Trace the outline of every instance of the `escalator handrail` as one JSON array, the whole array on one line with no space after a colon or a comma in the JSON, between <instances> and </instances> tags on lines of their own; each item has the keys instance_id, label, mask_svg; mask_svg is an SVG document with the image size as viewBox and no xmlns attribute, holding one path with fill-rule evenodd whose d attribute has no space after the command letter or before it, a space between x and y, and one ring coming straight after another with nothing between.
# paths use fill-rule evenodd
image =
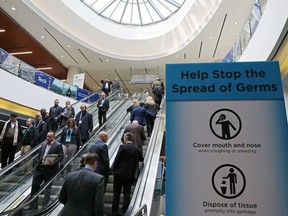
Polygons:
<instances>
[{"instance_id":1,"label":"escalator handrail","mask_svg":"<svg viewBox=\"0 0 288 216\"><path fill-rule=\"evenodd\" d=\"M34 196L34 197L23 205L20 205L20 206L10 210L3 212L0 213L0 215L4 215L14 213L20 210L24 207L29 205L33 202L35 198L39 196L58 176L62 171L64 171L68 164L73 161L78 156L77 152L70 160L65 163L63 168L59 170L57 174L44 185L41 188ZM88 141L84 144L82 148L85 148L96 133L96 132L100 130L95 129L92 133ZM53 203L43 210L45 212L48 207L50 210L50 211L54 209L57 206L54 206L54 201ZM120 108L116 107L114 111L113 109L113 113L114 113ZM121 118L121 120L125 118L127 116L127 112L126 115ZM120 124L116 124L117 128L119 125ZM125 103L123 102L120 106L121 106ZM114 134L115 131L116 130L112 130ZM58 200L57 203L55 205L59 204ZM107 122L106 120L105 125ZM111 114L110 117L112 116ZM108 120L109 116L107 119ZM100 129L103 127L99 128ZM47 211L49 211L48 209ZM108 144L109 146L109 143ZM42 214L42 211L41 212ZM38 216L38 213L37 214Z\"/></svg>"},{"instance_id":2,"label":"escalator handrail","mask_svg":"<svg viewBox=\"0 0 288 216\"><path fill-rule=\"evenodd\" d=\"M162 115L164 111L163 108L165 103L165 99L162 101L159 118L156 120L155 124L148 146L144 161L144 165L141 170L134 191L133 195L131 199L130 204L125 214L125 216L130 215L134 212L134 210L139 208L140 204L142 204L144 196L144 191L147 186L146 184L147 184L148 177L150 173L149 171L152 165L153 160L152 156L156 157L157 156L159 162L159 156L153 155L155 148L160 146L157 146L158 140L161 139L161 146L162 144L163 135L161 131L159 132L164 121ZM140 199L140 203L137 207L136 204L137 199ZM148 209L148 205L149 204L145 203L143 204L146 204ZM150 207L149 209L151 209L151 205ZM155 186L155 181L154 184Z\"/></svg>"},{"instance_id":3,"label":"escalator handrail","mask_svg":"<svg viewBox=\"0 0 288 216\"><path fill-rule=\"evenodd\" d=\"M146 204L142 204L131 216L147 216L147 205ZM144 213L143 215L143 211L144 209Z\"/></svg>"},{"instance_id":4,"label":"escalator handrail","mask_svg":"<svg viewBox=\"0 0 288 216\"><path fill-rule=\"evenodd\" d=\"M75 155L66 163L65 163L64 167L60 170L59 171L49 182L47 182L43 188L41 188L35 196L36 197L38 196L55 180L59 174L65 170L66 166L74 160L79 155ZM34 214L30 215L31 216L45 215L46 214L50 212L56 208L60 203L57 198L50 205L38 212ZM123 123L123 119L129 114L127 112L118 122L112 130L108 135L109 137L112 136L113 132L114 134L116 130L115 128L119 128L119 124L122 123ZM23 205L21 208L24 206L29 205L28 203L30 203L30 205L33 201L33 199ZM107 144L109 147L110 142L108 142ZM97 134L94 134L91 138L95 135ZM104 123L105 124L108 122ZM1 212L0 214L1 216Z\"/></svg>"},{"instance_id":5,"label":"escalator handrail","mask_svg":"<svg viewBox=\"0 0 288 216\"><path fill-rule=\"evenodd\" d=\"M117 123L113 128L108 135L110 141L107 142L108 148L111 146L111 141L115 135L112 134L116 134L120 127L122 127L124 118L127 118L128 114L127 112ZM78 155L75 154L64 166L48 183L40 190L38 192L35 196L36 197L40 195L48 186L50 184L56 179L57 175L63 171L69 163L73 161ZM60 203L57 198L51 205L44 209L40 212L34 213L36 214L30 215L33 216L42 215L50 212L57 207ZM30 203L34 200L30 200L29 202L22 206L21 207L25 206L29 203ZM102 127L97 130L100 131ZM86 144L87 144L90 142L88 141ZM92 140L92 138L95 134L91 137ZM110 161L111 163L111 159L109 159ZM133 97L134 96L130 97L133 98ZM106 121L105 125L107 123ZM85 147L84 145L83 147ZM0 214L1 216L1 212Z\"/></svg>"},{"instance_id":6,"label":"escalator handrail","mask_svg":"<svg viewBox=\"0 0 288 216\"><path fill-rule=\"evenodd\" d=\"M78 157L78 154L75 154L70 160L66 162L63 168L59 170L57 174L48 182L37 192L34 197L38 197L58 176L59 174L65 170L66 166ZM57 198L53 203L41 211L31 215L31 216L42 215L50 212L57 207L60 203ZM127 117L128 113L127 113L120 119L119 119L117 123L113 128L108 135L109 138L110 136L110 140L113 140L113 134L115 134L118 128L119 129L122 125L120 124L123 124L123 120ZM19 207L12 210L20 209L32 203L34 199L34 198L30 200L30 201ZM95 133L91 136L90 140L86 142L85 146L81 147L83 148L87 145L96 133L96 130ZM109 148L111 141L108 141L107 144ZM98 131L100 131L102 127L97 130ZM105 124L108 122L106 121L104 124ZM1 216L1 212L0 214Z\"/></svg>"},{"instance_id":7,"label":"escalator handrail","mask_svg":"<svg viewBox=\"0 0 288 216\"><path fill-rule=\"evenodd\" d=\"M4 175L6 173L12 169L17 165L22 162L29 157L34 153L37 151L41 148L40 142L38 145L31 150L9 164L0 171L0 176ZM55 133L56 140L58 140L60 137L63 128L59 128ZM80 101L73 103L73 106L78 103L81 103L82 101L81 99ZM114 96L117 92L116 92L107 98L109 98L109 99ZM94 107L90 106L90 110L91 109ZM92 104L93 106L93 103Z\"/></svg>"}]
</instances>

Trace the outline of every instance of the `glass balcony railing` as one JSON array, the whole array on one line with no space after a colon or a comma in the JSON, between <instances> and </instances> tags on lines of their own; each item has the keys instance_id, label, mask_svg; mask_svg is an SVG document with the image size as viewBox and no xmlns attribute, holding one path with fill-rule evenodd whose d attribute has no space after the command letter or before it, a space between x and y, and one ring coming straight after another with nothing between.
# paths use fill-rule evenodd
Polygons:
<instances>
[{"instance_id":1,"label":"glass balcony railing","mask_svg":"<svg viewBox=\"0 0 288 216\"><path fill-rule=\"evenodd\" d=\"M85 98L88 96L93 94L93 92L88 91L64 82L41 71L40 71L26 63L17 58L4 50L0 48L0 68L12 74L38 86L45 88L58 94L63 95L78 100ZM89 102L93 103L99 99L99 95L95 93L93 97L89 97Z\"/></svg>"}]
</instances>

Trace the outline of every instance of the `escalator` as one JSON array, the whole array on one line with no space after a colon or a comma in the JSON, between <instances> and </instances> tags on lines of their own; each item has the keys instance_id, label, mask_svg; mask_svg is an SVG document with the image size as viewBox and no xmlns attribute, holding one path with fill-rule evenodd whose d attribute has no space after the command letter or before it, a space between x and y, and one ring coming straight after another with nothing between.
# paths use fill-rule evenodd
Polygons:
<instances>
[{"instance_id":1,"label":"escalator","mask_svg":"<svg viewBox=\"0 0 288 216\"><path fill-rule=\"evenodd\" d=\"M2 211L10 205L13 210L14 206L11 205L15 200L19 199L19 203L26 198L22 194L31 186L32 178L32 172L29 174L22 174L23 169L29 164L33 164L37 157L40 145L33 149L25 155L20 158L12 163L8 168L8 166L1 170L0 175L0 211ZM128 99L124 97L119 98L117 93L117 97L112 95L109 99L110 101L110 108L107 114L107 123L109 120L109 118L114 115L112 114ZM90 106L86 109L92 114L93 118L94 130L93 128L94 133L99 128L98 121L98 111L95 105ZM57 133L56 131L57 138L59 138L61 133L61 128Z\"/></svg>"},{"instance_id":2,"label":"escalator","mask_svg":"<svg viewBox=\"0 0 288 216\"><path fill-rule=\"evenodd\" d=\"M143 147L143 152L147 150L147 151L144 163L145 166L141 167L142 169L141 175L137 182L133 196L134 197L131 201L128 211L131 212L138 207L137 200L136 198L145 192L140 190L146 188L141 185L147 181L147 168L151 170L152 165L157 171L158 163L155 166L155 157L158 162L159 158L158 149L161 149L161 144L155 144L156 142L160 143L163 141L158 139L160 135L163 139L163 133L159 133L159 130L163 130L163 126L165 123L165 119L161 117L161 121L156 126L151 136L151 140L154 144L149 143L148 149L147 146L147 141ZM108 148L110 163L110 165L113 164L118 148L122 144L121 139L126 126L130 123L129 115L125 115L119 122L112 130L113 131L108 131L110 137L108 145L109 149ZM54 201L52 201L52 205L45 210L45 208L39 211L39 207L36 212L27 212L27 214L32 215L61 215L62 204L59 205L58 198L64 179L63 180L56 177L54 180L54 184L63 182L54 187L57 188L58 192L54 191ZM105 203L104 208L105 215L109 216L112 212L111 211L113 192L113 176L110 176L108 184L106 190L104 200ZM86 149L81 149L83 150L76 158L72 159L70 165L74 164L72 170L79 168L80 155L86 152L90 145L96 141L98 137L94 137L95 141L88 145ZM152 179L149 180L155 183L156 177ZM132 186L132 194L134 190ZM120 201L120 209L121 207L121 199ZM153 153L156 149L156 154ZM119 113L123 113L121 110Z\"/></svg>"},{"instance_id":3,"label":"escalator","mask_svg":"<svg viewBox=\"0 0 288 216\"><path fill-rule=\"evenodd\" d=\"M72 166L72 170L79 166L79 158L87 149L91 144L95 143L98 138L96 131L97 127L94 131L89 141L85 144L83 146L73 158L65 164L63 168L60 172L54 179L52 183L52 189L49 203L55 201L55 197L58 197L58 193L60 192L61 186L63 182L63 173L65 169L68 165ZM121 116L123 116L123 113L126 113L126 108L130 105L131 101L123 100L120 106L113 105L113 101L110 99L110 111L114 107L115 114L111 116L111 118L107 120L106 124L104 124L99 130L104 130L108 132L113 130L114 126L121 120ZM21 180L20 181L22 185L27 185L26 190L31 186L32 174L30 177L24 176L20 176ZM23 193L24 189L17 187L17 183L15 184L13 183L17 189L13 190L20 194ZM14 179L17 172L7 176L6 179ZM28 155L33 160L38 154L36 150L35 154ZM24 198L14 205L9 208L12 209L25 199L25 196ZM98 113L95 106L91 108L96 110L92 110L91 113ZM24 167L19 166L18 173ZM41 203L41 199L42 194L40 193L39 203ZM97 117L93 115L93 121L99 118L94 118ZM117 149L111 148L111 151L116 151ZM140 94L133 96L138 98ZM3 212L0 214L1 215L8 214ZM10 191L9 196L13 196ZM117 103L119 105L119 98ZM128 114L124 116L128 116L128 120L129 118ZM10 197L10 204L12 200ZM3 200L7 200L7 196L6 198ZM6 210L7 208L9 206L6 206ZM41 204L39 205L41 208ZM19 179L16 180L19 181ZM31 213L28 214L31 215ZM42 208L38 209L39 210Z\"/></svg>"}]
</instances>

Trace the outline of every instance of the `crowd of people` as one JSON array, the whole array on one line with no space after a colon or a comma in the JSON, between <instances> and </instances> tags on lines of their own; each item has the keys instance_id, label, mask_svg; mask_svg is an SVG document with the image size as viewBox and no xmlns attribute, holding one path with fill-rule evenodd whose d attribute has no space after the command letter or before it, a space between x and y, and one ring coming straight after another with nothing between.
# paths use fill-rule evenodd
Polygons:
<instances>
[{"instance_id":1,"label":"crowd of people","mask_svg":"<svg viewBox=\"0 0 288 216\"><path fill-rule=\"evenodd\" d=\"M147 137L151 136L153 129L155 119L160 108L160 102L155 89L159 86L153 84L152 91L154 95L155 101L152 96L148 96L145 102L140 102L136 99L132 100L132 104L126 109L130 114L131 123L125 129L121 139L123 143L119 148L116 158L111 168L110 168L107 143L109 137L107 132L101 131L96 143L90 146L88 152L81 157L81 169L71 173L71 167L67 165L65 181L59 197L59 201L64 204L64 208L63 215L95 215L100 216L104 214L104 195L110 173L114 175L112 211L115 216L125 214L130 202L131 185L137 180L139 163L144 160L142 147L146 137L143 127L147 127ZM39 113L36 113L35 118L28 118L26 122L26 128L22 130L17 120L17 115L13 112L0 131L0 140L2 148L2 169L14 160L15 154L17 146L21 146L21 155L23 155L38 145L41 145L35 166L33 177L31 193L31 197L36 194L43 182L45 183L51 179L67 161L72 158L75 154L88 140L93 129L93 120L92 114L88 112L85 104L80 105L80 110L77 114L68 100L63 108L59 104L59 100L55 99L54 104L47 113L45 108L42 108ZM95 104L98 108L98 119L100 128L106 121L106 114L109 109L109 100L106 98L111 90L110 85L114 84L113 90L121 88L116 83L120 81L112 82L108 80L102 80L103 86L100 98ZM121 214L119 211L119 201L122 188L123 188L124 200ZM27 165L24 171L25 175L33 170L31 162L31 167ZM61 132L60 141L56 140L55 133L59 129ZM161 90L161 100L164 93L164 87L161 83ZM73 189L78 188L77 192Z\"/></svg>"}]
</instances>

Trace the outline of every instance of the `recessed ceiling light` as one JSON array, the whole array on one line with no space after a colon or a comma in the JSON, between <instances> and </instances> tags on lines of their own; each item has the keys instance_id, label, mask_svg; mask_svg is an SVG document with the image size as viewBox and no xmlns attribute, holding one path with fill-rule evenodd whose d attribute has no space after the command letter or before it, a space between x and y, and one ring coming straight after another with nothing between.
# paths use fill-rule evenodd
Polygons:
<instances>
[{"instance_id":1,"label":"recessed ceiling light","mask_svg":"<svg viewBox=\"0 0 288 216\"><path fill-rule=\"evenodd\" d=\"M61 55L62 58L65 56Z\"/></svg>"},{"instance_id":2,"label":"recessed ceiling light","mask_svg":"<svg viewBox=\"0 0 288 216\"><path fill-rule=\"evenodd\" d=\"M51 70L53 68L51 67L42 67L38 68L35 69L39 70Z\"/></svg>"},{"instance_id":3,"label":"recessed ceiling light","mask_svg":"<svg viewBox=\"0 0 288 216\"><path fill-rule=\"evenodd\" d=\"M109 59L106 59L107 62L109 62Z\"/></svg>"},{"instance_id":4,"label":"recessed ceiling light","mask_svg":"<svg viewBox=\"0 0 288 216\"><path fill-rule=\"evenodd\" d=\"M30 51L26 51L24 52L13 52L9 54L14 55L20 55L27 54L31 54L34 52Z\"/></svg>"},{"instance_id":5,"label":"recessed ceiling light","mask_svg":"<svg viewBox=\"0 0 288 216\"><path fill-rule=\"evenodd\" d=\"M234 24L237 25L239 23L235 22Z\"/></svg>"},{"instance_id":6,"label":"recessed ceiling light","mask_svg":"<svg viewBox=\"0 0 288 216\"><path fill-rule=\"evenodd\" d=\"M45 38L42 34L41 38Z\"/></svg>"},{"instance_id":7,"label":"recessed ceiling light","mask_svg":"<svg viewBox=\"0 0 288 216\"><path fill-rule=\"evenodd\" d=\"M15 11L17 9L15 7L11 7L13 8L11 9Z\"/></svg>"},{"instance_id":8,"label":"recessed ceiling light","mask_svg":"<svg viewBox=\"0 0 288 216\"><path fill-rule=\"evenodd\" d=\"M70 45L67 45L67 47L70 47Z\"/></svg>"},{"instance_id":9,"label":"recessed ceiling light","mask_svg":"<svg viewBox=\"0 0 288 216\"><path fill-rule=\"evenodd\" d=\"M0 29L0 32L5 32L7 30L4 29Z\"/></svg>"},{"instance_id":10,"label":"recessed ceiling light","mask_svg":"<svg viewBox=\"0 0 288 216\"><path fill-rule=\"evenodd\" d=\"M210 36L209 39L212 39L214 37Z\"/></svg>"}]
</instances>

